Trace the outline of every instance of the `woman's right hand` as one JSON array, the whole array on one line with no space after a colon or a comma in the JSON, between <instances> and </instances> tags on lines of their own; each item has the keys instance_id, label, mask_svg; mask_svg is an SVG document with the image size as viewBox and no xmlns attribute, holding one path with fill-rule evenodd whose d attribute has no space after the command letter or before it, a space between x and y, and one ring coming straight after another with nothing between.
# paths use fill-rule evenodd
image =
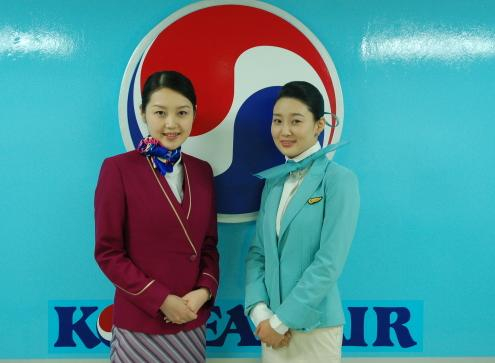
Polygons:
<instances>
[{"instance_id":1,"label":"woman's right hand","mask_svg":"<svg viewBox=\"0 0 495 363\"><path fill-rule=\"evenodd\" d=\"M160 309L165 316L165 319L173 323L178 324L183 324L193 320L197 318L197 314L192 311L187 305L187 301L178 296L170 294L161 305Z\"/></svg>"},{"instance_id":2,"label":"woman's right hand","mask_svg":"<svg viewBox=\"0 0 495 363\"><path fill-rule=\"evenodd\" d=\"M255 333L259 338L261 342L266 344L268 348L269 347L276 349L283 347L288 346L292 337L291 331L289 330L284 334L280 334L273 329L270 324L269 319L267 319L260 322L257 327Z\"/></svg>"}]
</instances>

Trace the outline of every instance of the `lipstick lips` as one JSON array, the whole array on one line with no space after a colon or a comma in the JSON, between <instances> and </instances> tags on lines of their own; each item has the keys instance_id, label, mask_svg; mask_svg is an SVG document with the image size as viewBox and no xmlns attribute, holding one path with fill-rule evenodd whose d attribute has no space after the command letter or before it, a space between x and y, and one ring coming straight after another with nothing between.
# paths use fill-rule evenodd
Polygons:
<instances>
[{"instance_id":1,"label":"lipstick lips","mask_svg":"<svg viewBox=\"0 0 495 363\"><path fill-rule=\"evenodd\" d=\"M293 146L295 143L295 141L285 140L281 140L278 142L282 145L281 146L285 148Z\"/></svg>"},{"instance_id":2,"label":"lipstick lips","mask_svg":"<svg viewBox=\"0 0 495 363\"><path fill-rule=\"evenodd\" d=\"M163 133L162 135L166 137L169 140L173 140L177 139L177 137L181 134L177 133Z\"/></svg>"}]
</instances>

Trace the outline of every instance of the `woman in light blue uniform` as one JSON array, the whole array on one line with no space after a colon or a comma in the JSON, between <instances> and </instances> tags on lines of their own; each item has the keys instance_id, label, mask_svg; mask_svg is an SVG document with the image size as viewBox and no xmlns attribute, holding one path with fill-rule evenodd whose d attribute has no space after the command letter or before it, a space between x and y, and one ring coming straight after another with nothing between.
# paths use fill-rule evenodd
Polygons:
<instances>
[{"instance_id":1,"label":"woman in light blue uniform","mask_svg":"<svg viewBox=\"0 0 495 363\"><path fill-rule=\"evenodd\" d=\"M317 140L325 125L323 97L316 87L307 82L295 81L283 86L274 107L271 129L273 139L280 152L286 156L287 163L262 172L258 176L266 180L262 196L255 237L248 251L247 262L245 308L256 327L256 333L262 342L262 361L271 363L282 362L340 362L344 317L337 283L345 263L356 226L359 208L358 182L354 173L325 157L338 146L332 144L322 149Z\"/></svg>"}]
</instances>

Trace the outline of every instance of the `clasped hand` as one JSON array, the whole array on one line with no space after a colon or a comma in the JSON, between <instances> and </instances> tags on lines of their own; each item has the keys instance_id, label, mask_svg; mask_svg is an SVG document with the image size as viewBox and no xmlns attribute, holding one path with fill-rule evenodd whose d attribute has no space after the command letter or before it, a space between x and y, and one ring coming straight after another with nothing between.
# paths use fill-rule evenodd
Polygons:
<instances>
[{"instance_id":1,"label":"clasped hand","mask_svg":"<svg viewBox=\"0 0 495 363\"><path fill-rule=\"evenodd\" d=\"M177 324L183 324L191 321L197 319L197 313L202 306L209 300L209 291L205 288L199 288L201 289L194 290L181 297L170 294L161 305L160 309L165 316L165 321Z\"/></svg>"},{"instance_id":2,"label":"clasped hand","mask_svg":"<svg viewBox=\"0 0 495 363\"><path fill-rule=\"evenodd\" d=\"M259 323L256 329L255 333L259 338L261 342L266 343L267 347L271 347L275 349L283 347L288 346L289 342L292 337L291 331L289 330L284 334L280 334L275 331L271 326L268 318Z\"/></svg>"}]
</instances>

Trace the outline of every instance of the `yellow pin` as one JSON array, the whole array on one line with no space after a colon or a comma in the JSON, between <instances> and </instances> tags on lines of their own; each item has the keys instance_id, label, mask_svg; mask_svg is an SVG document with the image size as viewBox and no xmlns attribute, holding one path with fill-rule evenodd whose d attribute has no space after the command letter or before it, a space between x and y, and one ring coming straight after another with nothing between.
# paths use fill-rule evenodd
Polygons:
<instances>
[{"instance_id":1,"label":"yellow pin","mask_svg":"<svg viewBox=\"0 0 495 363\"><path fill-rule=\"evenodd\" d=\"M312 205L313 204L320 202L323 198L321 197L315 197L308 199L308 204Z\"/></svg>"}]
</instances>

